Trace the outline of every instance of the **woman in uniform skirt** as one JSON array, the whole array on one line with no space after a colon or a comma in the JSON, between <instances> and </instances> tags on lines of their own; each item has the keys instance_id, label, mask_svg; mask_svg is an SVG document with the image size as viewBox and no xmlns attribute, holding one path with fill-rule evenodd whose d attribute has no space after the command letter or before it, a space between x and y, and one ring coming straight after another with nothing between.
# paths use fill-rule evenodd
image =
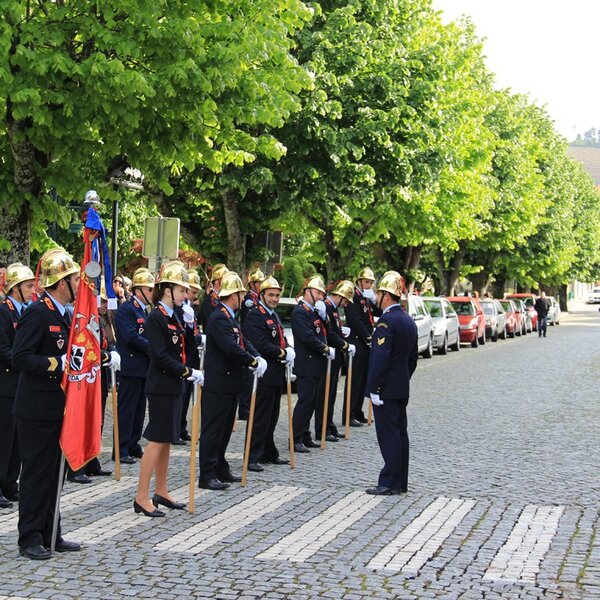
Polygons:
<instances>
[{"instance_id":1,"label":"woman in uniform skirt","mask_svg":"<svg viewBox=\"0 0 600 600\"><path fill-rule=\"evenodd\" d=\"M174 313L174 307L182 304L189 288L187 270L181 261L170 261L163 266L155 283L153 294L154 308L146 321L146 333L149 343L149 355L150 361L145 388L148 400L149 421L143 435L148 441L141 463L137 494L133 504L135 512L151 517L162 517L166 515L158 506L174 509L183 509L185 504L174 501L168 490L167 477L171 442L179 438L180 417L178 401L182 388L182 382L186 379L199 384L203 384L203 375L199 370L187 368L185 364L185 353L194 350L194 329L183 325ZM150 479L155 472L155 492L151 500L149 495Z\"/></svg>"}]
</instances>

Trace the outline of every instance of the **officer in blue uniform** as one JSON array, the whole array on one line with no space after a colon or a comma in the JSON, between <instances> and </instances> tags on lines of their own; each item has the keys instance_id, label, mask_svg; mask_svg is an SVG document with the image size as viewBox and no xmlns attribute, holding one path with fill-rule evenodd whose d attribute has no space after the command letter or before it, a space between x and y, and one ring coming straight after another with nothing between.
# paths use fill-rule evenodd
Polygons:
<instances>
[{"instance_id":1,"label":"officer in blue uniform","mask_svg":"<svg viewBox=\"0 0 600 600\"><path fill-rule=\"evenodd\" d=\"M18 323L13 346L13 368L20 372L15 397L15 412L22 465L19 495L19 550L21 555L34 560L49 559L56 500L58 479L62 457L59 443L65 404L65 394L61 386L66 357L71 321L66 305L75 301L79 280L79 267L61 247L45 252L40 261L40 286L46 290L40 299L27 308ZM59 516L57 537L55 547L57 552L78 551L79 544L62 540Z\"/></svg>"},{"instance_id":2,"label":"officer in blue uniform","mask_svg":"<svg viewBox=\"0 0 600 600\"><path fill-rule=\"evenodd\" d=\"M417 342L417 329L413 319L403 310L399 303L404 283L399 273L391 271L385 274L380 283L377 293L377 306L383 313L375 328L369 364L366 392L374 406L375 425L378 442L385 464L380 473L377 487L367 489L367 493L375 495L401 494L407 491L409 456L409 440L407 432L407 417L406 410L409 399L409 381L416 368L418 355Z\"/></svg>"},{"instance_id":3,"label":"officer in blue uniform","mask_svg":"<svg viewBox=\"0 0 600 600\"><path fill-rule=\"evenodd\" d=\"M134 458L141 458L143 454L140 444L146 408L145 382L149 364L148 341L144 333L147 315L152 305L152 294L155 277L147 268L139 268L134 274L132 282L133 296L118 308L115 319L117 343L117 351L121 358L121 368L119 378L119 394L118 405L120 461L126 464L135 464Z\"/></svg>"},{"instance_id":4,"label":"officer in blue uniform","mask_svg":"<svg viewBox=\"0 0 600 600\"><path fill-rule=\"evenodd\" d=\"M303 296L291 314L291 322L294 339L294 348L296 353L295 370L297 377L298 400L294 408L293 417L293 431L295 452L302 453L310 452L309 447L319 447L310 437L310 422L317 403L317 394L324 390L323 384L329 357L332 361L335 356L335 350L328 346L325 320L326 316L322 317L317 311L315 306L318 301L323 301L326 293L323 279L319 274L308 278L303 287Z\"/></svg>"},{"instance_id":5,"label":"officer in blue uniform","mask_svg":"<svg viewBox=\"0 0 600 600\"><path fill-rule=\"evenodd\" d=\"M16 327L23 312L27 307L35 290L34 284L35 276L28 267L20 263L13 263L7 267L5 290L7 299L0 306L0 508L12 508L12 501L18 500L18 481L21 463L18 448L18 439L13 408L19 373L12 366L13 347Z\"/></svg>"},{"instance_id":6,"label":"officer in blue uniform","mask_svg":"<svg viewBox=\"0 0 600 600\"><path fill-rule=\"evenodd\" d=\"M375 295L372 288L375 280L375 276L370 268L365 267L358 274L352 303L347 306L345 311L347 323L351 330L348 341L356 346L356 354L353 360L353 367L351 384L350 417L350 426L358 427L367 422L363 410L363 403L369 360L370 349L375 316L379 316L380 312L375 304ZM346 418L346 405L344 402L343 416L344 423Z\"/></svg>"},{"instance_id":7,"label":"officer in blue uniform","mask_svg":"<svg viewBox=\"0 0 600 600\"><path fill-rule=\"evenodd\" d=\"M337 389L340 371L346 355L354 356L357 348L344 339L340 314L340 309L345 309L353 300L354 287L351 281L343 280L337 282L324 302L326 313L327 342L329 346L335 348L335 357L332 361L328 402L328 422L326 432L326 442L337 442L343 435L339 433L333 419L333 415L337 393ZM317 396L317 404L315 412L315 436L317 440L321 441L324 394L324 388L322 394L320 390Z\"/></svg>"},{"instance_id":8,"label":"officer in blue uniform","mask_svg":"<svg viewBox=\"0 0 600 600\"><path fill-rule=\"evenodd\" d=\"M230 483L241 481L241 477L233 474L225 457L235 418L239 397L246 372L250 368L256 371L260 377L265 373L267 363L249 341L244 336L236 319L236 313L240 308L242 301L242 294L246 291L239 276L235 272L229 271L222 276L222 284L219 294L220 302L210 316L206 328L206 344L205 377L201 406L201 430L199 446L199 487L212 490L226 490Z\"/></svg>"},{"instance_id":9,"label":"officer in blue uniform","mask_svg":"<svg viewBox=\"0 0 600 600\"><path fill-rule=\"evenodd\" d=\"M206 331L206 327L210 316L219 303L219 292L221 288L222 278L225 273L229 271L225 264L219 263L212 267L209 285L200 308L200 324L203 331Z\"/></svg>"},{"instance_id":10,"label":"officer in blue uniform","mask_svg":"<svg viewBox=\"0 0 600 600\"><path fill-rule=\"evenodd\" d=\"M278 465L288 464L288 460L280 458L274 439L274 432L279 418L281 393L285 382L285 367L295 359L295 353L285 337L283 327L276 311L281 295L282 288L274 277L270 276L263 280L260 286L259 304L247 314L243 326L243 333L261 355L267 362L267 370L258 383L248 470L261 473L264 469L261 463L270 463Z\"/></svg>"}]
</instances>

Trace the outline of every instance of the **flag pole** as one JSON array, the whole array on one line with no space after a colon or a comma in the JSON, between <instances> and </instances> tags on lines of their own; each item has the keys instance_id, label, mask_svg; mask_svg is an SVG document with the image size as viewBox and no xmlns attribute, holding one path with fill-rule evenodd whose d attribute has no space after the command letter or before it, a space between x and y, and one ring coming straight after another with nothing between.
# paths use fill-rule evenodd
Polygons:
<instances>
[{"instance_id":1,"label":"flag pole","mask_svg":"<svg viewBox=\"0 0 600 600\"><path fill-rule=\"evenodd\" d=\"M321 432L321 443L320 448L325 450L326 442L326 434L328 422L328 409L329 397L331 374L331 370L332 360L329 356L328 358L326 376L325 389L323 407L323 416Z\"/></svg>"},{"instance_id":2,"label":"flag pole","mask_svg":"<svg viewBox=\"0 0 600 600\"><path fill-rule=\"evenodd\" d=\"M65 458L63 453L61 451L60 458L60 463L57 487L57 491L54 514L50 549L50 553L54 555L56 544L56 538L58 530L60 499L62 491L65 471Z\"/></svg>"},{"instance_id":3,"label":"flag pole","mask_svg":"<svg viewBox=\"0 0 600 600\"><path fill-rule=\"evenodd\" d=\"M350 432L350 419L351 397L352 371L353 356L349 354L348 367L346 377L346 408L345 431L345 439L348 440Z\"/></svg>"},{"instance_id":4,"label":"flag pole","mask_svg":"<svg viewBox=\"0 0 600 600\"><path fill-rule=\"evenodd\" d=\"M190 451L190 473L188 510L189 514L194 514L195 496L196 460L196 450L199 437L200 414L202 393L202 387L193 383L193 392L192 399L193 403L192 412L192 429ZM204 347L198 347L200 359L199 369L202 371L204 367Z\"/></svg>"},{"instance_id":5,"label":"flag pole","mask_svg":"<svg viewBox=\"0 0 600 600\"><path fill-rule=\"evenodd\" d=\"M292 366L290 362L286 367L286 379L287 395L288 417L289 442L290 454L290 465L293 470L295 467L295 458L294 443L293 426L292 403L291 379Z\"/></svg>"},{"instance_id":6,"label":"flag pole","mask_svg":"<svg viewBox=\"0 0 600 600\"><path fill-rule=\"evenodd\" d=\"M111 368L111 381L112 387L111 391L112 397L113 425L113 440L115 460L115 477L116 481L120 481L121 474L120 451L119 426L118 413L118 401L117 397L116 374L115 368Z\"/></svg>"},{"instance_id":7,"label":"flag pole","mask_svg":"<svg viewBox=\"0 0 600 600\"><path fill-rule=\"evenodd\" d=\"M253 381L251 399L246 431L246 436L244 458L242 474L242 480L241 485L245 486L247 482L247 474L249 461L249 457L253 425L255 407L256 401L258 377L256 371L254 374Z\"/></svg>"}]
</instances>

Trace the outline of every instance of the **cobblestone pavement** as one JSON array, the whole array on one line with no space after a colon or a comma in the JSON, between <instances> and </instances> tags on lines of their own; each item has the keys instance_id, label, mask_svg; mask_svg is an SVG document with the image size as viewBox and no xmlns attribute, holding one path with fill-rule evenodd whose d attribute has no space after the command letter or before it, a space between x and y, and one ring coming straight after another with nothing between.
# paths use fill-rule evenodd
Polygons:
<instances>
[{"instance_id":1,"label":"cobblestone pavement","mask_svg":"<svg viewBox=\"0 0 600 600\"><path fill-rule=\"evenodd\" d=\"M263 474L250 473L248 487L235 486L223 493L196 490L195 515L171 510L165 519L147 519L132 512L138 465L124 465L121 482L98 477L90 487L66 483L61 505L65 538L83 542L84 550L37 563L18 557L16 543L16 511L0 511L0 598L248 598L446 598L533 598L600 599L600 560L599 511L600 489L600 409L598 385L600 369L600 314L596 308L576 305L542 340L536 334L474 348L463 346L459 353L419 360L408 411L412 461L408 495L371 498L363 489L375 483L381 462L373 427L352 428L351 439L296 457L296 469L269 465ZM175 498L186 500L190 450L178 446L172 452L171 485ZM243 430L240 425L229 448L233 469L240 472ZM283 409L277 436L281 451L286 449L287 413ZM101 462L110 465L106 452Z\"/></svg>"}]
</instances>

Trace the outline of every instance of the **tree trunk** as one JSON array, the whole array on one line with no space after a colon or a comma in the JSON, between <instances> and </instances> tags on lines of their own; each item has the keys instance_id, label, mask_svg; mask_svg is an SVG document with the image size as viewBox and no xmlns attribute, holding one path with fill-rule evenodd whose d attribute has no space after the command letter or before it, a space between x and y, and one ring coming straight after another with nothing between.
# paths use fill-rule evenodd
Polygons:
<instances>
[{"instance_id":1,"label":"tree trunk","mask_svg":"<svg viewBox=\"0 0 600 600\"><path fill-rule=\"evenodd\" d=\"M224 210L224 214L226 226L228 243L227 261L227 265L230 270L235 271L242 276L245 270L245 239L240 229L238 213L238 199L235 191L226 190L221 194Z\"/></svg>"},{"instance_id":2,"label":"tree trunk","mask_svg":"<svg viewBox=\"0 0 600 600\"><path fill-rule=\"evenodd\" d=\"M327 281L330 282L344 277L345 269L345 264L337 247L335 242L333 230L324 228L323 239L326 250L326 273Z\"/></svg>"},{"instance_id":3,"label":"tree trunk","mask_svg":"<svg viewBox=\"0 0 600 600\"><path fill-rule=\"evenodd\" d=\"M22 207L20 211L16 214L11 214L5 204L0 207L0 240L6 240L10 245L10 249L6 250L0 250L0 261L4 261L8 264L15 262L21 262L26 265L30 265L30 224L31 220L25 207Z\"/></svg>"},{"instance_id":4,"label":"tree trunk","mask_svg":"<svg viewBox=\"0 0 600 600\"><path fill-rule=\"evenodd\" d=\"M459 249L453 256L450 266L446 268L445 259L442 251L438 249L436 253L438 268L440 272L440 285L439 295L454 295L456 286L460 273L461 266L466 252L465 244L461 242Z\"/></svg>"},{"instance_id":5,"label":"tree trunk","mask_svg":"<svg viewBox=\"0 0 600 600\"><path fill-rule=\"evenodd\" d=\"M498 298L504 298L504 293L506 286L506 280L507 280L506 276L498 276L492 285L492 293L493 297Z\"/></svg>"}]
</instances>

